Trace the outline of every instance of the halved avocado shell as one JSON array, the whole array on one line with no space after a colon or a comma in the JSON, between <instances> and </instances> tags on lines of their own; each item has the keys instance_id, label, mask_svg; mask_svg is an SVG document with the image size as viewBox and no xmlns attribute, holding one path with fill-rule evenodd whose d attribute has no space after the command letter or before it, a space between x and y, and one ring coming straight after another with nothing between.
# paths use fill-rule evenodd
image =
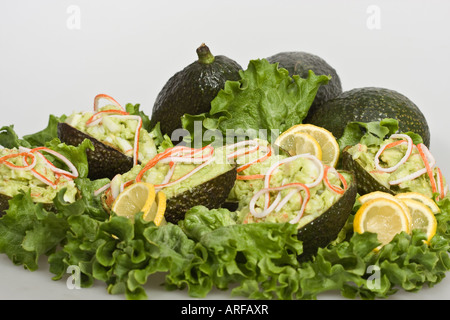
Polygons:
<instances>
[{"instance_id":1,"label":"halved avocado shell","mask_svg":"<svg viewBox=\"0 0 450 320\"><path fill-rule=\"evenodd\" d=\"M347 150L352 146L348 146L343 150L342 155L342 165L345 170L348 170L353 172L356 178L357 184L357 192L361 195L377 191L385 192L391 194L396 194L392 190L386 187L379 182L368 172L356 161L353 158L351 154Z\"/></svg>"},{"instance_id":2,"label":"halved avocado shell","mask_svg":"<svg viewBox=\"0 0 450 320\"><path fill-rule=\"evenodd\" d=\"M66 123L60 122L57 127L58 136L61 141L67 144L77 146L85 140L83 139L88 139L92 142L95 149L93 151L89 149L86 151L89 169L88 178L93 180L97 179L106 178L112 179L115 175L124 173L130 170L133 166L133 158L126 155L119 150L113 147L101 142L93 137L77 129Z\"/></svg>"},{"instance_id":3,"label":"halved avocado shell","mask_svg":"<svg viewBox=\"0 0 450 320\"><path fill-rule=\"evenodd\" d=\"M318 248L327 246L331 241L335 240L345 224L353 208L356 199L357 191L357 179L353 173L349 172L346 173L353 175L344 194L328 209L313 220L302 227L298 231L298 239L303 242L303 253L297 258L301 261L305 261L309 259L317 253Z\"/></svg>"},{"instance_id":4,"label":"halved avocado shell","mask_svg":"<svg viewBox=\"0 0 450 320\"><path fill-rule=\"evenodd\" d=\"M176 224L180 220L184 219L185 213L191 208L198 205L202 205L210 209L219 208L226 200L235 183L237 174L236 167L232 167L232 169L219 175L216 177L199 185L193 187L189 190L167 199L167 202L165 216L166 221Z\"/></svg>"}]
</instances>

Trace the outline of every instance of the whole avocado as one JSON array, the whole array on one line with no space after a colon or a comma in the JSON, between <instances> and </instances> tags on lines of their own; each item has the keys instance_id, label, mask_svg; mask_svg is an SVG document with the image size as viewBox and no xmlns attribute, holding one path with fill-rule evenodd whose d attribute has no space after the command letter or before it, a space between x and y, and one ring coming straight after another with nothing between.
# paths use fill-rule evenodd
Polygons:
<instances>
[{"instance_id":1,"label":"whole avocado","mask_svg":"<svg viewBox=\"0 0 450 320\"><path fill-rule=\"evenodd\" d=\"M285 68L291 76L294 75L298 75L302 78L307 78L309 70L311 70L318 75L326 75L331 76L331 80L325 85L320 86L313 102L309 110L313 111L320 107L320 105L342 93L342 88L341 81L335 69L322 58L316 55L310 53L299 51L293 51L289 52L281 52L267 58L266 59L271 63L279 63L279 67Z\"/></svg>"},{"instance_id":2,"label":"whole avocado","mask_svg":"<svg viewBox=\"0 0 450 320\"><path fill-rule=\"evenodd\" d=\"M168 134L172 139L172 133L177 129L181 128L181 117L185 114L190 114L194 115L202 113L209 112L211 107L210 103L224 86L227 80L235 81L240 79L239 71L242 70L241 66L233 60L223 55L213 56L208 47L203 43L197 50L198 60L192 63L171 77L164 86L157 97L152 110L151 123L152 128L160 121L160 128L163 134Z\"/></svg>"},{"instance_id":3,"label":"whole avocado","mask_svg":"<svg viewBox=\"0 0 450 320\"><path fill-rule=\"evenodd\" d=\"M386 118L393 118L399 120L399 132L406 132L410 131L420 135L425 145L430 147L430 132L428 124L425 117L419 108L408 98L402 94L396 91L384 88L372 87L364 87L362 88L357 88L344 92L337 97L324 103L320 108L309 113L305 122L326 128L333 133L336 138L341 137L347 124L354 121L361 122L366 122L379 121Z\"/></svg>"}]
</instances>

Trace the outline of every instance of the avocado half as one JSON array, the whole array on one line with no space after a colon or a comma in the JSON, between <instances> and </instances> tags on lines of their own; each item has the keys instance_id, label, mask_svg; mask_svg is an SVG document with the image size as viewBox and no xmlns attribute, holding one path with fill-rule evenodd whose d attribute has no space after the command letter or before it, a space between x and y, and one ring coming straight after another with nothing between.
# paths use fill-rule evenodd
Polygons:
<instances>
[{"instance_id":1,"label":"avocado half","mask_svg":"<svg viewBox=\"0 0 450 320\"><path fill-rule=\"evenodd\" d=\"M338 139L341 137L347 124L351 122L367 122L380 121L386 118L390 118L397 119L399 123L399 132L413 132L419 134L422 138L424 143L428 148L430 145L430 132L428 124L424 115L416 104L402 94L390 89L374 87L364 87L362 88L357 88L347 91L332 99L327 101L319 108L314 110L310 110L307 117L304 122L313 124L324 128L330 131Z\"/></svg>"},{"instance_id":2,"label":"avocado half","mask_svg":"<svg viewBox=\"0 0 450 320\"><path fill-rule=\"evenodd\" d=\"M327 101L334 98L342 93L342 86L340 78L337 72L329 63L319 56L307 52L297 51L292 51L290 52L281 52L266 58L271 63L278 63L279 67L287 69L290 75L298 75L303 78L307 78L309 70L311 70L317 75L324 75L331 76L331 80L325 85L321 85L318 90L315 98L309 110L313 112Z\"/></svg>"},{"instance_id":3,"label":"avocado half","mask_svg":"<svg viewBox=\"0 0 450 320\"><path fill-rule=\"evenodd\" d=\"M386 187L379 182L367 171L356 161L353 158L351 154L347 150L352 146L347 146L342 153L342 165L345 170L348 170L353 172L356 178L357 183L357 192L361 195L377 191L382 191L394 195L395 193L394 191Z\"/></svg>"},{"instance_id":4,"label":"avocado half","mask_svg":"<svg viewBox=\"0 0 450 320\"><path fill-rule=\"evenodd\" d=\"M224 86L227 80L235 81L240 79L239 71L243 69L237 62L225 56L221 55L214 56L206 45L202 44L197 50L198 60L190 64L183 69L172 76L166 83L159 93L155 101L152 112L151 121L151 126L154 127L159 121L162 134L166 134L174 140L172 133L177 129L182 129L181 118L184 114L196 115L210 111L211 107L210 103Z\"/></svg>"},{"instance_id":5,"label":"avocado half","mask_svg":"<svg viewBox=\"0 0 450 320\"><path fill-rule=\"evenodd\" d=\"M86 139L89 139L93 144L95 150L86 150L89 169L88 176L91 180L106 178L112 179L115 175L124 173L130 170L133 166L133 158L124 154L119 150L111 146L101 142L93 137L79 130L64 122L60 122L57 126L57 131L59 139L66 144L77 146Z\"/></svg>"},{"instance_id":6,"label":"avocado half","mask_svg":"<svg viewBox=\"0 0 450 320\"><path fill-rule=\"evenodd\" d=\"M352 211L356 199L357 191L357 179L353 173L345 171L352 176L351 180L344 194L329 208L324 212L316 217L312 221L298 229L298 239L303 242L303 253L298 257L299 261L304 261L309 260L312 256L316 254L318 249L325 247L331 242L336 239L338 235L344 226ZM343 172L341 169L339 172Z\"/></svg>"},{"instance_id":7,"label":"avocado half","mask_svg":"<svg viewBox=\"0 0 450 320\"><path fill-rule=\"evenodd\" d=\"M236 168L234 165L231 169L199 185L194 186L190 189L167 199L165 215L166 221L176 224L178 221L183 220L187 211L194 206L201 205L211 209L219 208L226 200L235 183L237 174Z\"/></svg>"}]
</instances>

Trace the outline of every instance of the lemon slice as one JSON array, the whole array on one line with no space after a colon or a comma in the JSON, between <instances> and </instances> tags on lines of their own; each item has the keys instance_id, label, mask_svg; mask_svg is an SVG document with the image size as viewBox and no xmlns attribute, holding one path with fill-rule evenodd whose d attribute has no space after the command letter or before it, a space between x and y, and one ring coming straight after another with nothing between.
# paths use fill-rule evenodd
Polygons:
<instances>
[{"instance_id":1,"label":"lemon slice","mask_svg":"<svg viewBox=\"0 0 450 320\"><path fill-rule=\"evenodd\" d=\"M156 201L154 201L152 206L150 210L146 213L144 214L143 219L146 221L153 221L157 227L166 224L166 221L164 215L166 208L166 195L161 191L159 191L156 195Z\"/></svg>"},{"instance_id":2,"label":"lemon slice","mask_svg":"<svg viewBox=\"0 0 450 320\"><path fill-rule=\"evenodd\" d=\"M437 222L434 214L429 207L421 202L414 200L405 198L401 200L408 206L411 213L412 220L412 224L411 229L418 229L426 233L427 237L426 243L429 243L434 235L435 235L437 226Z\"/></svg>"},{"instance_id":3,"label":"lemon slice","mask_svg":"<svg viewBox=\"0 0 450 320\"><path fill-rule=\"evenodd\" d=\"M418 201L424 204L429 207L431 211L435 214L440 213L440 209L436 203L435 201L428 197L423 194L416 192L407 192L405 193L400 193L395 196L396 197L403 200L404 199L410 199Z\"/></svg>"},{"instance_id":4,"label":"lemon slice","mask_svg":"<svg viewBox=\"0 0 450 320\"><path fill-rule=\"evenodd\" d=\"M378 249L390 242L396 234L403 232L410 233L410 225L407 216L402 207L395 201L381 197L366 202L361 206L355 215L354 222L354 231L360 233L369 232L376 233L378 240L382 244L376 249Z\"/></svg>"},{"instance_id":5,"label":"lemon slice","mask_svg":"<svg viewBox=\"0 0 450 320\"><path fill-rule=\"evenodd\" d=\"M117 215L126 217L134 220L134 217L137 213L142 212L145 214L150 211L152 206L155 201L155 190L153 185L145 182L137 182L125 188L117 197L114 201L112 205L111 210L117 214Z\"/></svg>"},{"instance_id":6,"label":"lemon slice","mask_svg":"<svg viewBox=\"0 0 450 320\"><path fill-rule=\"evenodd\" d=\"M304 132L298 131L300 132L293 132L293 134L286 135L278 141L278 146L287 151L291 156L308 153L315 156L320 160L322 160L322 150L320 145L316 139L309 134Z\"/></svg>"},{"instance_id":7,"label":"lemon slice","mask_svg":"<svg viewBox=\"0 0 450 320\"><path fill-rule=\"evenodd\" d=\"M321 149L322 153L322 162L326 165L330 166L335 167L339 159L340 151L338 143L336 139L331 132L321 127L316 126L311 124L299 124L293 126L284 132L276 139L275 144L282 147L283 141L286 141L286 139L291 139L295 140L295 138L289 138L287 137L296 134L294 133L302 132L307 134L313 137L318 143Z\"/></svg>"},{"instance_id":8,"label":"lemon slice","mask_svg":"<svg viewBox=\"0 0 450 320\"><path fill-rule=\"evenodd\" d=\"M407 205L400 199L393 195L388 193L379 191L375 191L364 195L359 197L358 200L363 204L371 200L379 198L383 198L391 200L395 202L399 205L401 206L407 217L408 221L411 227L412 220L411 215L411 214Z\"/></svg>"}]
</instances>

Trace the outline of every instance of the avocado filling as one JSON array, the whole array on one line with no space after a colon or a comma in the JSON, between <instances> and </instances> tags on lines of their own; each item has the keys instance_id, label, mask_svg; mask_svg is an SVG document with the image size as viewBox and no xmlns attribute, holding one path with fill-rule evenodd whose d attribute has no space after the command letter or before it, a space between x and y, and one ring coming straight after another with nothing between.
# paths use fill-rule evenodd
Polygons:
<instances>
[{"instance_id":1,"label":"avocado filling","mask_svg":"<svg viewBox=\"0 0 450 320\"><path fill-rule=\"evenodd\" d=\"M281 223L285 222L298 223L298 229L322 214L341 198L351 178L347 173L339 173L333 168L326 167L315 157L307 154L291 157L273 153L262 161L254 162L250 159L262 159L267 153L263 147L254 152L252 156L246 154L247 162L252 164L239 172L235 185L229 195L229 200L239 202L238 213L240 223L271 222ZM237 158L237 163L242 162L241 158ZM263 146L268 145L267 141Z\"/></svg>"},{"instance_id":2,"label":"avocado filling","mask_svg":"<svg viewBox=\"0 0 450 320\"><path fill-rule=\"evenodd\" d=\"M448 186L435 160L425 145L421 143L416 145L412 144L409 137L406 135L397 134L392 136L388 139L384 140L380 146L367 146L363 144L358 144L348 149L347 151L358 164L382 185L396 193L411 192L419 192L431 198L436 194L442 199L447 195Z\"/></svg>"},{"instance_id":3,"label":"avocado filling","mask_svg":"<svg viewBox=\"0 0 450 320\"><path fill-rule=\"evenodd\" d=\"M30 194L32 198L35 202L46 203L51 203L61 189L66 188L63 199L67 202L74 202L78 191L73 180L71 173L57 168L44 157L41 150L35 149L22 151L24 150L12 149L0 149L0 194L13 197L22 191Z\"/></svg>"},{"instance_id":4,"label":"avocado filling","mask_svg":"<svg viewBox=\"0 0 450 320\"><path fill-rule=\"evenodd\" d=\"M210 146L200 149L193 149L185 147L175 147L167 149L162 153L160 153L144 165L136 165L131 170L124 174L115 176L112 180L110 185L113 198L127 185L136 181L142 181L150 183L154 185L156 190L163 190L167 198L171 198L176 196L208 181L234 168L234 164L226 159L225 154L225 149L221 148L215 149Z\"/></svg>"},{"instance_id":5,"label":"avocado filling","mask_svg":"<svg viewBox=\"0 0 450 320\"><path fill-rule=\"evenodd\" d=\"M93 112L72 113L65 122L77 129L93 137L103 143L110 146L135 159L135 163L139 162L145 163L156 155L157 151L153 138L149 132L142 128L142 119L138 116L130 115L119 106L110 104L102 107Z\"/></svg>"}]
</instances>

